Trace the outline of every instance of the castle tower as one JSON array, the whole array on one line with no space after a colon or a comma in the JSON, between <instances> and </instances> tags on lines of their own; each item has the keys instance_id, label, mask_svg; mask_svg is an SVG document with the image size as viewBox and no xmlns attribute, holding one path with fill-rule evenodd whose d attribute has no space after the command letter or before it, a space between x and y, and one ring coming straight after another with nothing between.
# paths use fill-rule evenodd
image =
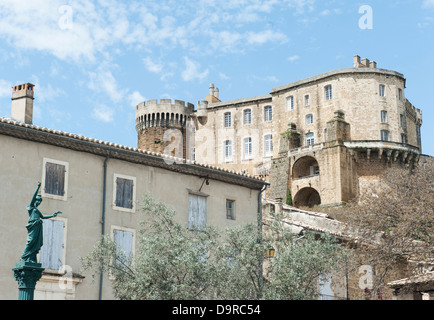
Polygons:
<instances>
[{"instance_id":1,"label":"castle tower","mask_svg":"<svg viewBox=\"0 0 434 320\"><path fill-rule=\"evenodd\" d=\"M141 149L169 155L181 158L187 158L187 145L188 140L187 128L190 118L194 111L194 105L190 103L186 103L176 99L173 104L171 99L161 99L159 104L156 100L150 100L140 103L136 108L136 130L138 134L138 148Z\"/></svg>"},{"instance_id":2,"label":"castle tower","mask_svg":"<svg viewBox=\"0 0 434 320\"><path fill-rule=\"evenodd\" d=\"M11 117L13 120L20 121L26 123L32 124L33 113L34 85L30 83L24 83L26 84L17 85L13 87L12 98L11 113Z\"/></svg>"}]
</instances>

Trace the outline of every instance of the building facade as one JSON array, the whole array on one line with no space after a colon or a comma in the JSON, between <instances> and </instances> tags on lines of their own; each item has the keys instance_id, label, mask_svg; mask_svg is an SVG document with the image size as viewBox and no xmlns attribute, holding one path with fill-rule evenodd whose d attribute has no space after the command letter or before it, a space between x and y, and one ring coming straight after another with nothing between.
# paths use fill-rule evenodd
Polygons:
<instances>
[{"instance_id":1,"label":"building facade","mask_svg":"<svg viewBox=\"0 0 434 320\"><path fill-rule=\"evenodd\" d=\"M377 63L354 55L353 68L339 69L274 88L267 94L221 102L217 90L212 83L205 100L199 101L194 112L187 111L184 115L185 126L178 136L167 141L184 141L180 155L254 176L263 177L270 181L269 197L287 199L290 194L295 206L331 205L349 201L364 192L378 175L394 165L411 165L421 154L420 128L422 123L422 113L405 98L406 78L399 72L377 68ZM147 133L142 124L143 114L152 119L156 102L150 101L150 108L143 103L138 106L136 120L140 145ZM161 101L161 110L166 102Z\"/></svg>"},{"instance_id":2,"label":"building facade","mask_svg":"<svg viewBox=\"0 0 434 320\"><path fill-rule=\"evenodd\" d=\"M45 216L57 211L63 211L56 218L43 220L44 240L38 259L45 269L42 279L38 281L34 299L114 299L109 277L105 274L99 279L92 280L90 276L81 272L81 258L86 256L103 235L110 235L126 252L134 255L140 222L145 218L140 207L144 195L148 194L176 211L175 220L191 228L205 224L222 228L250 223L257 223L262 191L267 183L262 179L238 174L206 164L121 145L33 125L30 117L24 122L24 111L30 108L26 101L12 100L12 108L22 121L0 118L0 143L2 150L0 161L0 177L3 186L0 195L1 242L0 255L0 299L18 299L18 284L15 280L12 269L19 260L26 243L27 208L39 180L42 184L40 190L43 201L39 208ZM28 84L15 89L23 98L27 99ZM232 204L228 213L228 200Z\"/></svg>"}]
</instances>

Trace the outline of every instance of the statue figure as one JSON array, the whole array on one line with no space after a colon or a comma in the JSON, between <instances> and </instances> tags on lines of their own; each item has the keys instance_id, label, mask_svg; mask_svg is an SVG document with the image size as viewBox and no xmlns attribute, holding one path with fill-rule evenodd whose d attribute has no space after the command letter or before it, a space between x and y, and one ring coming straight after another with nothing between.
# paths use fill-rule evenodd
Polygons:
<instances>
[{"instance_id":1,"label":"statue figure","mask_svg":"<svg viewBox=\"0 0 434 320\"><path fill-rule=\"evenodd\" d=\"M43 234L42 219L48 219L56 216L63 212L58 211L51 215L47 216L43 216L41 212L37 208L42 201L42 197L38 194L41 184L39 181L37 188L33 196L29 206L25 207L28 211L29 217L28 223L26 226L28 233L26 245L23 253L21 257L21 261L33 263L37 263L37 255L41 248L43 244Z\"/></svg>"}]
</instances>

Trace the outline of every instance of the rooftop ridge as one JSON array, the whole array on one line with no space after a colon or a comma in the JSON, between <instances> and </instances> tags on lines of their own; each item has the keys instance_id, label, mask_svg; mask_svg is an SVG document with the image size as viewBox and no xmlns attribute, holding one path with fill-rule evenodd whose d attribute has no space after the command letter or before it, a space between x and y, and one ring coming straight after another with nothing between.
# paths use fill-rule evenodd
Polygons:
<instances>
[{"instance_id":1,"label":"rooftop ridge","mask_svg":"<svg viewBox=\"0 0 434 320\"><path fill-rule=\"evenodd\" d=\"M55 129L48 128L13 120L8 118L0 117L0 123L8 124L16 126L57 135L79 140L116 148L128 151L154 156L163 159L170 160L179 164L186 164L209 169L224 173L231 174L245 178L251 179L260 182L265 182L265 179L241 172L236 172L235 170L231 170L192 160L175 157L168 155L141 149L103 140L88 137Z\"/></svg>"}]
</instances>

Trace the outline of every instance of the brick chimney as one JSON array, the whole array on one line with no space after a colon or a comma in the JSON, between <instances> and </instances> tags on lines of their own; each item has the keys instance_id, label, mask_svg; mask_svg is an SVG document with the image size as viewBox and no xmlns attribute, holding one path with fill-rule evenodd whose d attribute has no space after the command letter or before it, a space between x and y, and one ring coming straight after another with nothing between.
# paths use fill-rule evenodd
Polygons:
<instances>
[{"instance_id":1,"label":"brick chimney","mask_svg":"<svg viewBox=\"0 0 434 320\"><path fill-rule=\"evenodd\" d=\"M32 124L33 113L34 85L30 83L24 83L26 84L17 85L12 87L13 91L12 94L11 119L25 123Z\"/></svg>"}]
</instances>

